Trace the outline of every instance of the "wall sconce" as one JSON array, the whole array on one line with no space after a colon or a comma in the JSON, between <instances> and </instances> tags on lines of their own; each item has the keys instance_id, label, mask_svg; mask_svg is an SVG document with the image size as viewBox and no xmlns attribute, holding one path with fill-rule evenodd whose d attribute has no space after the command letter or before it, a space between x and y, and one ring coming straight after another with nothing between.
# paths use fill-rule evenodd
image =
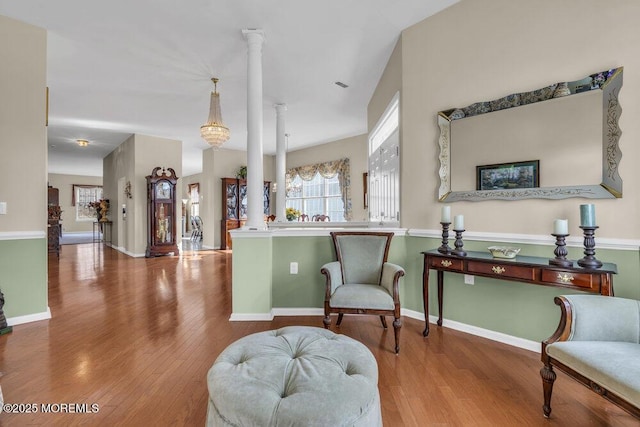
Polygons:
<instances>
[{"instance_id":1,"label":"wall sconce","mask_svg":"<svg viewBox=\"0 0 640 427\"><path fill-rule=\"evenodd\" d=\"M127 181L126 185L125 183L124 193L126 197L130 199L132 198L132 194L131 183L130 181Z\"/></svg>"}]
</instances>

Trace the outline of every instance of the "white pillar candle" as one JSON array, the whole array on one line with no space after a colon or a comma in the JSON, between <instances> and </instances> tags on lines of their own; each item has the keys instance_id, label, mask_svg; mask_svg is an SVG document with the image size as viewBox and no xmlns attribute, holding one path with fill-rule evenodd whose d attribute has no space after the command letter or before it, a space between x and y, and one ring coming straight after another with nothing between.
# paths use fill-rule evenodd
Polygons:
<instances>
[{"instance_id":1,"label":"white pillar candle","mask_svg":"<svg viewBox=\"0 0 640 427\"><path fill-rule=\"evenodd\" d=\"M566 219L556 219L554 222L554 233L552 234L563 235L567 235L568 233L568 220Z\"/></svg>"},{"instance_id":2,"label":"white pillar candle","mask_svg":"<svg viewBox=\"0 0 640 427\"><path fill-rule=\"evenodd\" d=\"M450 206L443 206L441 210L441 222L444 223L450 223L451 221L451 211Z\"/></svg>"},{"instance_id":3,"label":"white pillar candle","mask_svg":"<svg viewBox=\"0 0 640 427\"><path fill-rule=\"evenodd\" d=\"M454 230L464 230L464 216L462 215L456 215L454 218Z\"/></svg>"}]
</instances>

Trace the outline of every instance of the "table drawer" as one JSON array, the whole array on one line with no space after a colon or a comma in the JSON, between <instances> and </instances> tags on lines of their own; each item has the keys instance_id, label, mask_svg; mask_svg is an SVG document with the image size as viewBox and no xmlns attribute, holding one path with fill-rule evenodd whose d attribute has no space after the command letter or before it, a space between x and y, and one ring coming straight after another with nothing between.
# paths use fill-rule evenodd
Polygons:
<instances>
[{"instance_id":1,"label":"table drawer","mask_svg":"<svg viewBox=\"0 0 640 427\"><path fill-rule=\"evenodd\" d=\"M430 258L429 267L435 269L445 269L455 271L463 271L464 267L464 261L460 259L442 258Z\"/></svg>"},{"instance_id":2,"label":"table drawer","mask_svg":"<svg viewBox=\"0 0 640 427\"><path fill-rule=\"evenodd\" d=\"M547 270L543 270L541 280L547 283L565 286L575 287L594 290L599 292L602 280L601 276L597 274L589 274L566 272Z\"/></svg>"},{"instance_id":3,"label":"table drawer","mask_svg":"<svg viewBox=\"0 0 640 427\"><path fill-rule=\"evenodd\" d=\"M512 265L508 265L497 263L485 263L470 261L468 263L468 270L469 274L482 274L488 276L494 276L502 278L509 278L527 280L535 280L535 269L532 267Z\"/></svg>"}]
</instances>

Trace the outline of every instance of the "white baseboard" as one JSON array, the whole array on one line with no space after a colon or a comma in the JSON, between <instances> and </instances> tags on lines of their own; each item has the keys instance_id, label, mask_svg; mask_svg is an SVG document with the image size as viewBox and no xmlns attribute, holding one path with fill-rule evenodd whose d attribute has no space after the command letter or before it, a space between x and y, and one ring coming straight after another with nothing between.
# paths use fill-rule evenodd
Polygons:
<instances>
[{"instance_id":1,"label":"white baseboard","mask_svg":"<svg viewBox=\"0 0 640 427\"><path fill-rule=\"evenodd\" d=\"M502 333L450 320L443 319L443 327L445 327L488 339L534 352L539 353L541 349L541 343L512 336ZM401 309L401 314L407 317L424 321L424 313L405 309ZM430 324L437 324L438 316L429 316Z\"/></svg>"},{"instance_id":2,"label":"white baseboard","mask_svg":"<svg viewBox=\"0 0 640 427\"><path fill-rule=\"evenodd\" d=\"M273 321L273 313L232 313L228 321Z\"/></svg>"},{"instance_id":3,"label":"white baseboard","mask_svg":"<svg viewBox=\"0 0 640 427\"><path fill-rule=\"evenodd\" d=\"M46 312L37 313L26 315L7 318L7 325L11 326L38 321L51 319L51 312L48 306Z\"/></svg>"},{"instance_id":4,"label":"white baseboard","mask_svg":"<svg viewBox=\"0 0 640 427\"><path fill-rule=\"evenodd\" d=\"M541 343L512 336L502 333L485 329L455 321L443 319L443 327L445 327L506 344L534 352L539 353L541 348ZM266 313L240 314L232 313L229 321L270 321L277 316L324 316L324 308L273 308L270 313ZM401 309L401 315L410 318L424 321L424 313L406 309ZM436 324L437 320L437 316L429 316L430 324Z\"/></svg>"},{"instance_id":5,"label":"white baseboard","mask_svg":"<svg viewBox=\"0 0 640 427\"><path fill-rule=\"evenodd\" d=\"M324 316L324 308L273 308L271 313L274 317L277 316Z\"/></svg>"},{"instance_id":6,"label":"white baseboard","mask_svg":"<svg viewBox=\"0 0 640 427\"><path fill-rule=\"evenodd\" d=\"M136 254L128 251L124 248L119 246L112 245L108 245L112 248L119 251L120 252L131 257L145 257L145 255L144 253L140 254Z\"/></svg>"}]
</instances>

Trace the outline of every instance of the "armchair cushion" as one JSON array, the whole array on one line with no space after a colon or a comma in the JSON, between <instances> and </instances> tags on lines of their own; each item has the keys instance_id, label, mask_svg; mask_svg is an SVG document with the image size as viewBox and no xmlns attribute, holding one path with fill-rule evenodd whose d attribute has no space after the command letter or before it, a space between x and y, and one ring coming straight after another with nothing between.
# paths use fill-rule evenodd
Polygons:
<instances>
[{"instance_id":1,"label":"armchair cushion","mask_svg":"<svg viewBox=\"0 0 640 427\"><path fill-rule=\"evenodd\" d=\"M362 284L346 284L337 288L330 298L330 306L343 308L385 310L394 310L394 302L392 297L384 287L378 285Z\"/></svg>"}]
</instances>

